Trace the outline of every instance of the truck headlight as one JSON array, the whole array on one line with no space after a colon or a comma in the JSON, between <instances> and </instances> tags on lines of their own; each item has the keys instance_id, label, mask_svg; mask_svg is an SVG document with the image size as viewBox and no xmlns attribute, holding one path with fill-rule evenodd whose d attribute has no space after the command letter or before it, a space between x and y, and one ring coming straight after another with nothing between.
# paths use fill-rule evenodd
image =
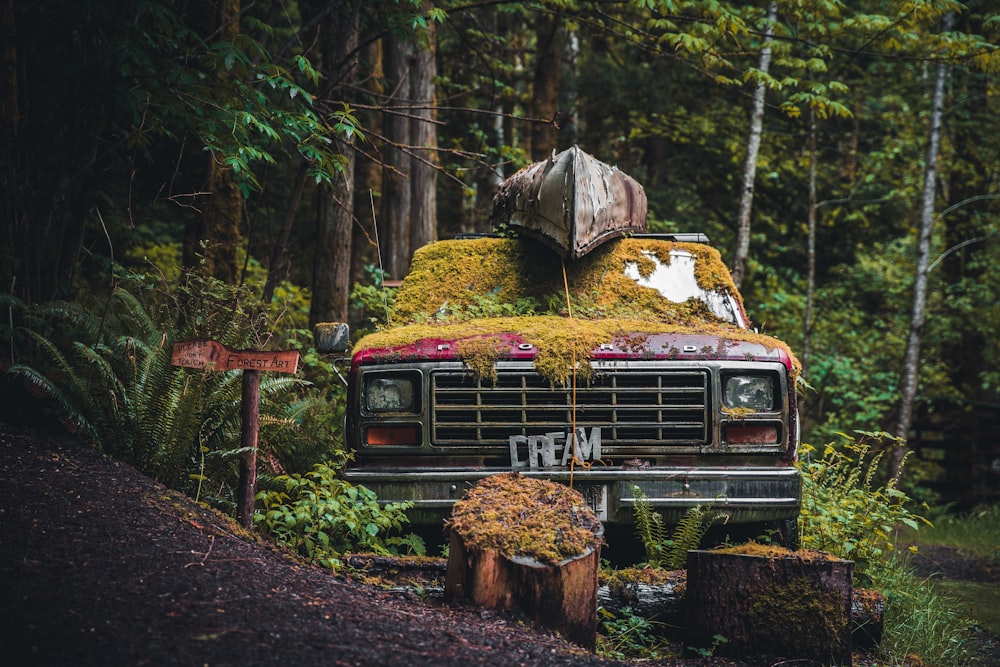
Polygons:
<instances>
[{"instance_id":1,"label":"truck headlight","mask_svg":"<svg viewBox=\"0 0 1000 667\"><path fill-rule=\"evenodd\" d=\"M770 411L774 409L774 392L775 384L773 376L767 375L732 375L724 379L723 402L727 408L745 408L757 411Z\"/></svg>"},{"instance_id":2,"label":"truck headlight","mask_svg":"<svg viewBox=\"0 0 1000 667\"><path fill-rule=\"evenodd\" d=\"M409 374L394 374L390 375L378 375L366 376L363 387L363 403L366 410L373 413L392 412L415 412L418 381L417 375Z\"/></svg>"}]
</instances>

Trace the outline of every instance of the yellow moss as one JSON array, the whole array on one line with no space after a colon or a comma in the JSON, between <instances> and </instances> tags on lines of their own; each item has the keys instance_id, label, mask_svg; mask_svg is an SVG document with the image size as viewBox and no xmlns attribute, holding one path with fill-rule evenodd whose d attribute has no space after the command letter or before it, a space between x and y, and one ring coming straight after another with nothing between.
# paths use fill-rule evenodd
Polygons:
<instances>
[{"instance_id":1,"label":"yellow moss","mask_svg":"<svg viewBox=\"0 0 1000 667\"><path fill-rule=\"evenodd\" d=\"M446 526L460 536L468 547L498 551L506 557L529 557L541 562L555 563L584 554L602 543L601 524L578 491L550 481L523 477L516 472L486 477L468 491L464 498L456 503Z\"/></svg>"},{"instance_id":2,"label":"yellow moss","mask_svg":"<svg viewBox=\"0 0 1000 667\"><path fill-rule=\"evenodd\" d=\"M575 367L578 381L584 381L590 376L591 368L588 362L594 350L604 343L619 338L618 343L640 352L647 335L695 333L719 338L717 347L723 346L725 340L739 340L756 343L768 350L781 349L791 356L791 350L781 341L732 326L707 322L683 325L662 323L648 320L618 319L590 320L553 316L486 318L464 322L439 324L416 324L389 329L366 336L357 343L355 352L367 349L389 349L402 347L423 339L461 340L458 350L461 356L464 349L473 350L470 357L478 365L477 372L485 378L493 373L485 371L483 365L487 359L492 363L496 359L487 348L496 335L507 333L535 346L537 350L535 364L539 373L555 384L568 386ZM487 343L470 343L467 349L465 340L486 339Z\"/></svg>"},{"instance_id":3,"label":"yellow moss","mask_svg":"<svg viewBox=\"0 0 1000 667\"><path fill-rule=\"evenodd\" d=\"M500 338L494 335L461 339L456 346L458 356L468 365L477 379L488 379L495 383L497 377L495 363L502 353L501 342Z\"/></svg>"},{"instance_id":4,"label":"yellow moss","mask_svg":"<svg viewBox=\"0 0 1000 667\"><path fill-rule=\"evenodd\" d=\"M497 334L514 334L539 349L535 367L554 384L568 385L575 372L582 381L590 375L589 359L594 349L611 340L641 353L646 335L662 333L695 333L718 338L715 350L723 350L727 339L759 344L767 350L783 349L793 361L793 376L800 366L788 346L776 339L739 328L714 316L703 301L693 298L679 304L662 296L657 290L639 285L624 273L626 265L635 263L641 276L650 276L656 265L649 255L668 265L673 251L683 251L696 257L695 279L707 291L725 291L740 297L717 250L704 244L678 243L656 239L627 238L608 243L576 261L566 262L542 244L512 239L484 238L436 242L420 249L414 255L412 267L396 297L393 321L403 325L377 332L360 340L354 350L402 347L428 337L457 341L458 353L478 377L489 378L495 374L495 362L504 353Z\"/></svg>"},{"instance_id":5,"label":"yellow moss","mask_svg":"<svg viewBox=\"0 0 1000 667\"><path fill-rule=\"evenodd\" d=\"M761 544L754 541L749 541L743 544L717 549L715 553L757 556L775 559L782 558L792 558L805 563L820 561L838 561L843 560L833 555L822 551L808 549L792 550L777 545Z\"/></svg>"},{"instance_id":6,"label":"yellow moss","mask_svg":"<svg viewBox=\"0 0 1000 667\"><path fill-rule=\"evenodd\" d=\"M669 322L685 322L695 319L715 319L699 300L681 304L669 301L652 288L641 286L624 274L625 265L635 263L641 276L648 277L656 267L647 252L664 264L670 264L671 251L682 250L696 257L696 281L705 290L725 290L738 294L718 251L702 244L678 243L655 239L628 238L604 245L580 259L564 264L559 256L542 245L511 239L485 238L480 239L443 241L426 246L415 253L411 269L398 293L394 310L394 321L401 322L463 317L454 311L475 306L479 298L488 297L500 303L514 304L520 299L533 299L544 309L553 310L553 314L567 314L565 287L567 281L575 317L616 317L641 315Z\"/></svg>"},{"instance_id":7,"label":"yellow moss","mask_svg":"<svg viewBox=\"0 0 1000 667\"><path fill-rule=\"evenodd\" d=\"M744 420L746 416L753 414L757 411L752 408L742 407L734 407L722 406L722 412L731 418Z\"/></svg>"}]
</instances>

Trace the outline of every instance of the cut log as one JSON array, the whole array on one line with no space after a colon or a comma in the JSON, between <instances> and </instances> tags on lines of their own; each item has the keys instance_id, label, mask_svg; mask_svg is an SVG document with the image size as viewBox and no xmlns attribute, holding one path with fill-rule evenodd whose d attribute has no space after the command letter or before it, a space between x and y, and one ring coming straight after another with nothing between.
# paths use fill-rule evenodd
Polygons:
<instances>
[{"instance_id":1,"label":"cut log","mask_svg":"<svg viewBox=\"0 0 1000 667\"><path fill-rule=\"evenodd\" d=\"M712 551L688 551L688 582L686 599L687 639L693 646L711 648L721 655L736 657L767 655L810 659L825 665L851 665L851 616L853 563L817 552L788 552L784 555L749 555L724 549ZM726 639L723 644L715 639L720 636Z\"/></svg>"},{"instance_id":2,"label":"cut log","mask_svg":"<svg viewBox=\"0 0 1000 667\"><path fill-rule=\"evenodd\" d=\"M450 549L445 585L445 599L464 599L478 606L522 613L534 623L554 631L592 651L596 648L596 623L598 574L603 528L579 492L552 482L527 478L511 473L484 478L457 503L447 524L450 535Z\"/></svg>"},{"instance_id":3,"label":"cut log","mask_svg":"<svg viewBox=\"0 0 1000 667\"><path fill-rule=\"evenodd\" d=\"M621 570L614 573L607 583L600 585L598 589L598 605L616 616L623 614L627 609L636 616L661 623L665 635L672 636L680 635L683 629L687 574L684 570L662 571L654 575L644 574L640 571ZM851 621L852 642L855 648L865 650L874 650L881 641L884 625L884 598L877 590L853 588L852 592Z\"/></svg>"},{"instance_id":4,"label":"cut log","mask_svg":"<svg viewBox=\"0 0 1000 667\"><path fill-rule=\"evenodd\" d=\"M586 254L605 241L630 233L640 233L646 231L647 199L642 186L628 175L574 146L548 159L529 165L503 182L495 196L491 223L494 228L509 226L548 245L567 258L576 259Z\"/></svg>"}]
</instances>

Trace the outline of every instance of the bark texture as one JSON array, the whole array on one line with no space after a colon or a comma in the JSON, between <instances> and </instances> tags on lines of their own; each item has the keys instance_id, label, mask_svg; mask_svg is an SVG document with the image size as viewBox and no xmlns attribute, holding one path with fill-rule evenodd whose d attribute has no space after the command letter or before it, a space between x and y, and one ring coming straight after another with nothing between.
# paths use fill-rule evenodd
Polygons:
<instances>
[{"instance_id":1,"label":"bark texture","mask_svg":"<svg viewBox=\"0 0 1000 667\"><path fill-rule=\"evenodd\" d=\"M597 577L600 555L599 549L593 549L581 556L555 564L545 563L526 557L506 557L497 550L469 547L457 533L452 531L444 596L449 599L466 599L477 606L524 613L537 625L553 630L570 640L592 651L596 649Z\"/></svg>"},{"instance_id":2,"label":"bark texture","mask_svg":"<svg viewBox=\"0 0 1000 667\"><path fill-rule=\"evenodd\" d=\"M851 620L853 562L836 559L761 556L710 551L689 551L688 555L687 620L687 638L694 646L708 648L714 647L716 636L724 636L728 641L715 647L718 653L733 656L772 655L811 659L826 665L851 665Z\"/></svg>"}]
</instances>

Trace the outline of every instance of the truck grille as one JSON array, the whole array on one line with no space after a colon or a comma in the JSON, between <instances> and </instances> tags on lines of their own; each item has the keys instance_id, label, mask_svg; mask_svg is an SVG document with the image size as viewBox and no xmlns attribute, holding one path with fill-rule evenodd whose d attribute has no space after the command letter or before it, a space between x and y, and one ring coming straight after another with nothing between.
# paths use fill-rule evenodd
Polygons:
<instances>
[{"instance_id":1,"label":"truck grille","mask_svg":"<svg viewBox=\"0 0 1000 667\"><path fill-rule=\"evenodd\" d=\"M708 372L704 370L670 371L628 371L595 375L589 383L576 387L576 423L578 427L601 427L602 447L633 445L690 445L707 443ZM508 446L509 436L543 434L550 431L567 431L573 420L573 391L568 388L553 388L548 381L532 371L500 370L495 383L476 379L468 372L436 372L431 375L432 440L438 446Z\"/></svg>"}]
</instances>

